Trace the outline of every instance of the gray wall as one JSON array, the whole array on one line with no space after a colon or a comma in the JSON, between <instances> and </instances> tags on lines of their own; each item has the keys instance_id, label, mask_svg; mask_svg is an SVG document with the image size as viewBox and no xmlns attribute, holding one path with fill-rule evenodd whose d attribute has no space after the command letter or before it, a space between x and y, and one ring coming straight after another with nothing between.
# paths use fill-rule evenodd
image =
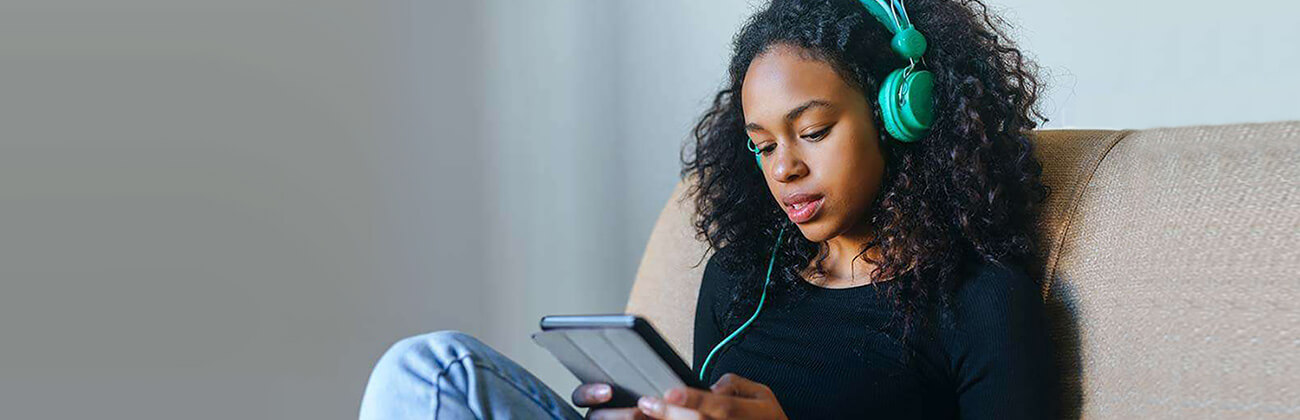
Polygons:
<instances>
[{"instance_id":1,"label":"gray wall","mask_svg":"<svg viewBox=\"0 0 1300 420\"><path fill-rule=\"evenodd\" d=\"M678 178L679 150L691 123L723 78L728 42L748 8L741 1L585 2L495 2L487 3L485 28L487 35L483 118L489 158L489 271L485 292L490 297L485 340L532 370L566 396L578 382L547 353L527 338L545 314L622 312L642 250L657 216Z\"/></svg>"},{"instance_id":2,"label":"gray wall","mask_svg":"<svg viewBox=\"0 0 1300 420\"><path fill-rule=\"evenodd\" d=\"M723 78L729 39L750 10L749 1L340 1L8 0L0 4L0 343L0 416L8 418L346 418L354 416L370 367L387 345L404 336L441 328L470 331L532 369L566 396L575 380L527 338L542 314L620 311L651 225L677 178L679 145ZM1300 67L1300 30L1285 21L1299 10L1287 2L1246 1L1229 8L1209 2L1034 2L994 2L1018 25L1017 38L1050 70L1049 126L1126 128L1300 118L1294 99L1300 87L1287 70Z\"/></svg>"},{"instance_id":3,"label":"gray wall","mask_svg":"<svg viewBox=\"0 0 1300 420\"><path fill-rule=\"evenodd\" d=\"M396 338L434 328L486 331L484 278L487 272L486 147L481 138L481 12L473 2L233 1L10 1L0 3L0 338L0 418L213 418L354 418L366 377L377 355Z\"/></svg>"}]
</instances>

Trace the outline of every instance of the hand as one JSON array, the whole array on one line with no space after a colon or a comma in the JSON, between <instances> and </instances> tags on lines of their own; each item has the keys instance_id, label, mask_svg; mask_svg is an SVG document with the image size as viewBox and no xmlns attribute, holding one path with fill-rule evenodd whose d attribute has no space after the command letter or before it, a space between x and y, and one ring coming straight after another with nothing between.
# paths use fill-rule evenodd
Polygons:
<instances>
[{"instance_id":1,"label":"hand","mask_svg":"<svg viewBox=\"0 0 1300 420\"><path fill-rule=\"evenodd\" d=\"M638 402L638 407L645 415L655 419L730 419L734 418L786 420L787 418L771 390L766 386L731 373L726 373L708 391L686 388L675 388L666 392L663 399L651 397L642 397Z\"/></svg>"},{"instance_id":2,"label":"hand","mask_svg":"<svg viewBox=\"0 0 1300 420\"><path fill-rule=\"evenodd\" d=\"M589 383L581 385L575 389L571 397L573 402L577 406L590 408L585 416L589 419L614 420L645 420L649 419L635 407L625 408L593 408L609 402L613 399L613 390L610 385L602 383Z\"/></svg>"}]
</instances>

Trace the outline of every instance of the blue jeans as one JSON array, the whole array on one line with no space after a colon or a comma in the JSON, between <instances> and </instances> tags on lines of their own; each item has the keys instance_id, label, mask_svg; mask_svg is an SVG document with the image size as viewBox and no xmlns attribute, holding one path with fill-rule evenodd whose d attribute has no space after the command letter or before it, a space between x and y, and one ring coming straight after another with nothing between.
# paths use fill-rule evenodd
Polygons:
<instances>
[{"instance_id":1,"label":"blue jeans","mask_svg":"<svg viewBox=\"0 0 1300 420\"><path fill-rule=\"evenodd\" d=\"M583 419L581 415L564 399L519 365L468 334L456 331L440 331L403 339L395 344L380 358L371 375L363 397L360 412L360 419L546 419Z\"/></svg>"}]
</instances>

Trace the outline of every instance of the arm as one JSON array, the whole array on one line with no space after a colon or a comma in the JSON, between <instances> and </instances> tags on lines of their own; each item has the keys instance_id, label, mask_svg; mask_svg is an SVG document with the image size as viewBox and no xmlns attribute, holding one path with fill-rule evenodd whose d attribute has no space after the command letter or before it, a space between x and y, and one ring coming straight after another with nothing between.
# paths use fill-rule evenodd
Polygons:
<instances>
[{"instance_id":1,"label":"arm","mask_svg":"<svg viewBox=\"0 0 1300 420\"><path fill-rule=\"evenodd\" d=\"M693 374L699 375L699 369L710 351L720 342L723 336L720 326L717 321L716 300L719 284L724 280L714 258L710 257L706 265L700 287L696 308L694 323L694 333L692 363ZM715 360L710 364L717 364Z\"/></svg>"},{"instance_id":2,"label":"arm","mask_svg":"<svg viewBox=\"0 0 1300 420\"><path fill-rule=\"evenodd\" d=\"M947 334L947 345L957 382L957 393L960 416L965 419L1035 419L1059 417L1058 379L1041 296L1037 285L1019 268L1002 268L989 265L985 267L957 293L956 327Z\"/></svg>"}]
</instances>

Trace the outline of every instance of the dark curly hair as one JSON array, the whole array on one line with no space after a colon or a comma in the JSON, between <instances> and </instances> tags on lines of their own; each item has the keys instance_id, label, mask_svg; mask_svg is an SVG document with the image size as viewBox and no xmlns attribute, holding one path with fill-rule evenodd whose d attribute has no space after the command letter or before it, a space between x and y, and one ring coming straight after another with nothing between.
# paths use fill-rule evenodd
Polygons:
<instances>
[{"instance_id":1,"label":"dark curly hair","mask_svg":"<svg viewBox=\"0 0 1300 420\"><path fill-rule=\"evenodd\" d=\"M905 3L911 20L929 41L923 65L935 75L933 128L914 143L900 143L886 135L875 94L887 73L908 63L889 49L891 34L856 0L777 0L752 16L733 40L734 55L729 66L729 80L693 129L694 141L684 147L682 177L690 180L686 198L694 200L696 236L710 245L721 266L744 280L732 286L732 301L722 323L733 329L755 308L774 242L781 227L796 231L772 197L748 148L740 97L743 79L754 57L779 44L793 46L806 55L825 62L851 86L861 91L870 101L886 164L885 174L868 216L875 235L858 254L877 266L871 275L883 292L893 302L896 325L902 327L902 339L940 314L950 314L952 298L972 263L1015 264L1027 268L1034 263L1036 215L1049 190L1039 181L1042 170L1031 150L1030 131L1047 120L1035 106L1041 90L1036 65L1019 51L1005 33L1006 22L989 12L980 0L910 0ZM788 232L778 254L769 294L799 294L800 273L819 253L820 245ZM875 247L880 260L866 256Z\"/></svg>"}]
</instances>

